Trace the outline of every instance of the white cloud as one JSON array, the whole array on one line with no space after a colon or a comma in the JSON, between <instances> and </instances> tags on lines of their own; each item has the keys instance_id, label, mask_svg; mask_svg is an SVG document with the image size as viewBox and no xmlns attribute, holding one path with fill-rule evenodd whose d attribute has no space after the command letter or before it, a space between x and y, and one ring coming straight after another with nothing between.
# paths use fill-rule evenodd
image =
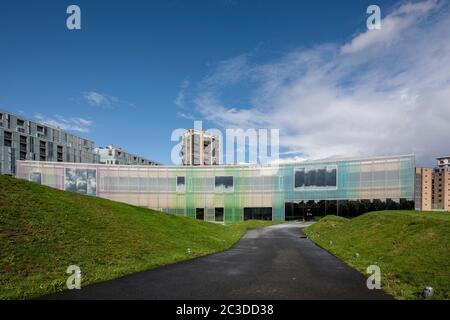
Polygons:
<instances>
[{"instance_id":1,"label":"white cloud","mask_svg":"<svg viewBox=\"0 0 450 320\"><path fill-rule=\"evenodd\" d=\"M105 107L110 107L120 103L120 102L119 98L109 95L92 91L88 91L90 92L83 92L82 94L84 99L90 104L94 106Z\"/></svg>"},{"instance_id":2,"label":"white cloud","mask_svg":"<svg viewBox=\"0 0 450 320\"><path fill-rule=\"evenodd\" d=\"M186 90L189 86L189 82L188 80L184 80L181 84L180 89L174 101L175 105L176 105L181 108L185 107L184 106L185 96L185 92Z\"/></svg>"},{"instance_id":3,"label":"white cloud","mask_svg":"<svg viewBox=\"0 0 450 320\"><path fill-rule=\"evenodd\" d=\"M307 49L295 50L276 60L263 64L252 64L248 56L243 55L220 64L213 73L205 78L194 102L200 115L222 127L259 127L280 128L280 146L289 151L302 150L301 158L313 159L333 157L382 155L406 153L417 153L419 163L433 163L433 157L450 153L448 141L450 134L450 42L450 15L449 6L432 0L404 4L385 16L382 22L382 30L372 30L356 35L348 44L326 44ZM233 98L241 94L234 91L249 83L255 86L248 90L250 102L245 104Z\"/></svg>"},{"instance_id":4,"label":"white cloud","mask_svg":"<svg viewBox=\"0 0 450 320\"><path fill-rule=\"evenodd\" d=\"M55 115L50 117L40 114L35 114L35 118L38 122L52 126L57 127L63 130L81 132L85 133L90 131L91 127L93 126L93 122L84 118L76 117L67 118L60 115Z\"/></svg>"}]
</instances>

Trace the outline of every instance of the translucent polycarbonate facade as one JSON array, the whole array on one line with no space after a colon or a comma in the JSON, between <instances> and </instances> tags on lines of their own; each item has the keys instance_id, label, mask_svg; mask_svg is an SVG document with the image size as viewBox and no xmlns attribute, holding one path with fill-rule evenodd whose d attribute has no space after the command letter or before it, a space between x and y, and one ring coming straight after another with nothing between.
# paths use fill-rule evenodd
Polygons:
<instances>
[{"instance_id":1,"label":"translucent polycarbonate facade","mask_svg":"<svg viewBox=\"0 0 450 320\"><path fill-rule=\"evenodd\" d=\"M18 161L17 177L38 182L62 190L72 191L159 210L178 215L182 215L195 218L198 213L207 221L231 223L238 222L244 219L244 211L250 207L265 211L272 207L272 220L284 220L285 203L298 201L345 200L403 199L414 200L415 156L399 156L367 159L335 160L284 164L276 166L262 165L230 165L201 167L149 166L117 166L97 164L54 163ZM40 174L40 179L35 178Z\"/></svg>"}]
</instances>

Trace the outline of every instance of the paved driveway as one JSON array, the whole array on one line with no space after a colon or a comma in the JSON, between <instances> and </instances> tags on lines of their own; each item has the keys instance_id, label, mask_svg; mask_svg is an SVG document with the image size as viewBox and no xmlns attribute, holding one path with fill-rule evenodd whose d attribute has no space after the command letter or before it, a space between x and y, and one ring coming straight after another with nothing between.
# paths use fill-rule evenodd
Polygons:
<instances>
[{"instance_id":1,"label":"paved driveway","mask_svg":"<svg viewBox=\"0 0 450 320\"><path fill-rule=\"evenodd\" d=\"M388 299L392 298L381 290L367 290L365 277L304 237L301 229L306 225L295 223L291 223L249 231L237 244L227 251L135 274L118 279L91 285L78 290L67 291L45 297L49 299L221 299Z\"/></svg>"}]
</instances>

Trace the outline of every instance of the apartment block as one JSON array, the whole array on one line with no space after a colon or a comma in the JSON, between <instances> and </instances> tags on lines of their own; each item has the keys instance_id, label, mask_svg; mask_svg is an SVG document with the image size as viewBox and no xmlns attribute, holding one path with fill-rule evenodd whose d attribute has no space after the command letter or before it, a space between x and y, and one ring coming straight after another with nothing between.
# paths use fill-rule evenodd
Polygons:
<instances>
[{"instance_id":1,"label":"apartment block","mask_svg":"<svg viewBox=\"0 0 450 320\"><path fill-rule=\"evenodd\" d=\"M118 147L111 145L106 146L108 147L101 147L95 148L95 153L99 156L100 160L99 160L101 164L118 165L146 165L155 166L160 164L155 161L146 159L131 153L126 152L122 149Z\"/></svg>"},{"instance_id":2,"label":"apartment block","mask_svg":"<svg viewBox=\"0 0 450 320\"><path fill-rule=\"evenodd\" d=\"M437 165L434 169L433 180L433 209L446 211L450 211L450 156L446 157L442 157L437 159Z\"/></svg>"},{"instance_id":3,"label":"apartment block","mask_svg":"<svg viewBox=\"0 0 450 320\"><path fill-rule=\"evenodd\" d=\"M416 167L415 188L415 209L422 211L432 211L433 186L433 168L426 168Z\"/></svg>"},{"instance_id":4,"label":"apartment block","mask_svg":"<svg viewBox=\"0 0 450 320\"><path fill-rule=\"evenodd\" d=\"M94 152L94 142L65 132L55 127L35 122L5 111L0 111L0 174L14 175L16 172L16 160L27 160L57 162L86 163L99 163L99 157Z\"/></svg>"},{"instance_id":5,"label":"apartment block","mask_svg":"<svg viewBox=\"0 0 450 320\"><path fill-rule=\"evenodd\" d=\"M193 129L190 129L182 135L182 164L188 166L197 166L220 165L220 140L219 135L215 135L207 132Z\"/></svg>"}]
</instances>

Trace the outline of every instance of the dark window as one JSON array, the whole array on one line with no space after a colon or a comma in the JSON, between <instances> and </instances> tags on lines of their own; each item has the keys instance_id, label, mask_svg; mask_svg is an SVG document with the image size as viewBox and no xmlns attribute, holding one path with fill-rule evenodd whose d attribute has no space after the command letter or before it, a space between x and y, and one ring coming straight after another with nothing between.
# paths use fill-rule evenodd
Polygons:
<instances>
[{"instance_id":1,"label":"dark window","mask_svg":"<svg viewBox=\"0 0 450 320\"><path fill-rule=\"evenodd\" d=\"M232 192L234 191L233 176L216 176L215 179L215 191L218 192Z\"/></svg>"},{"instance_id":2,"label":"dark window","mask_svg":"<svg viewBox=\"0 0 450 320\"><path fill-rule=\"evenodd\" d=\"M294 187L295 189L314 188L337 188L337 166L324 166L326 167L308 168L295 168L295 178Z\"/></svg>"},{"instance_id":3,"label":"dark window","mask_svg":"<svg viewBox=\"0 0 450 320\"><path fill-rule=\"evenodd\" d=\"M200 220L204 220L204 210L205 212L204 208L196 208L196 219Z\"/></svg>"},{"instance_id":4,"label":"dark window","mask_svg":"<svg viewBox=\"0 0 450 320\"><path fill-rule=\"evenodd\" d=\"M244 220L256 219L259 220L272 220L272 208L270 207L260 207L256 208L244 208Z\"/></svg>"},{"instance_id":5,"label":"dark window","mask_svg":"<svg viewBox=\"0 0 450 320\"><path fill-rule=\"evenodd\" d=\"M185 185L185 177L183 176L177 176L176 181L177 182L176 189L177 192L182 192L183 194L186 190Z\"/></svg>"},{"instance_id":6,"label":"dark window","mask_svg":"<svg viewBox=\"0 0 450 320\"><path fill-rule=\"evenodd\" d=\"M215 208L215 221L218 222L223 222L224 220L224 208Z\"/></svg>"},{"instance_id":7,"label":"dark window","mask_svg":"<svg viewBox=\"0 0 450 320\"><path fill-rule=\"evenodd\" d=\"M17 120L17 126L23 126L25 124L24 120L18 119Z\"/></svg>"},{"instance_id":8,"label":"dark window","mask_svg":"<svg viewBox=\"0 0 450 320\"><path fill-rule=\"evenodd\" d=\"M12 145L12 133L7 131L4 131L4 146L7 147L11 147Z\"/></svg>"}]
</instances>

